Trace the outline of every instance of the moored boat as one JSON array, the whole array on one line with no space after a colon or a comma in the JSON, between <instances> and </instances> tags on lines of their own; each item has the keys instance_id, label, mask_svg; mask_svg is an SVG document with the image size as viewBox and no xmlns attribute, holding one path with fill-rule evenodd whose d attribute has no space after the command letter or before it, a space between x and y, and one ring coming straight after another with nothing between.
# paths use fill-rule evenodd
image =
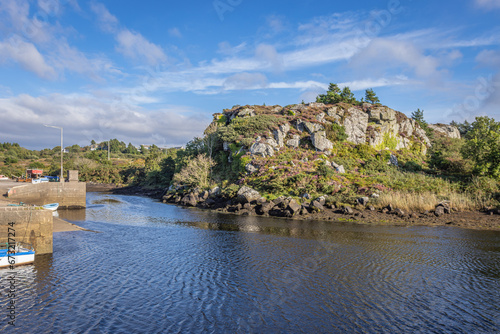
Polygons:
<instances>
[{"instance_id":1,"label":"moored boat","mask_svg":"<svg viewBox=\"0 0 500 334\"><path fill-rule=\"evenodd\" d=\"M50 203L52 204L48 204L41 206L45 209L51 210L52 211L56 211L58 209L59 205L59 203Z\"/></svg>"},{"instance_id":2,"label":"moored boat","mask_svg":"<svg viewBox=\"0 0 500 334\"><path fill-rule=\"evenodd\" d=\"M35 255L35 251L30 244L22 243L17 242L14 246L13 244L5 243L0 244L1 249L0 250L0 268L22 265L32 263L34 262Z\"/></svg>"}]
</instances>

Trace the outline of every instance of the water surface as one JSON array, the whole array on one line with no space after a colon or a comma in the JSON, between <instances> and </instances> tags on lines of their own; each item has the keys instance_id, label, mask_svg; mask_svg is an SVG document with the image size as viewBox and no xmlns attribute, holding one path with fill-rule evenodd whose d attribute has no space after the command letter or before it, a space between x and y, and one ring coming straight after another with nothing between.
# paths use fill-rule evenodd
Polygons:
<instances>
[{"instance_id":1,"label":"water surface","mask_svg":"<svg viewBox=\"0 0 500 334\"><path fill-rule=\"evenodd\" d=\"M148 198L88 193L88 210L59 213L81 226L101 232L63 232L54 234L54 254L37 257L35 264L17 268L16 330L7 324L7 270L0 270L1 280L0 329L6 332L33 333L238 333L316 333L349 332L494 333L499 329L500 232L467 230L450 227L408 227L360 226L347 223L298 221L217 214L158 203Z\"/></svg>"}]
</instances>

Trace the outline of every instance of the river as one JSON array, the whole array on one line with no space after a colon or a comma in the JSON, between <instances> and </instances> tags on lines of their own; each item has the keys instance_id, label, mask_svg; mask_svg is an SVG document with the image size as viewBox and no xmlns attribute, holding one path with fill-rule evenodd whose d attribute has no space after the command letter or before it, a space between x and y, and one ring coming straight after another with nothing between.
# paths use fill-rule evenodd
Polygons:
<instances>
[{"instance_id":1,"label":"river","mask_svg":"<svg viewBox=\"0 0 500 334\"><path fill-rule=\"evenodd\" d=\"M87 210L61 212L60 216L99 233L82 231L54 233L54 254L36 257L35 264L16 268L15 326L8 325L7 270L0 270L1 284L0 328L3 332L36 333L339 333L347 332L368 333L494 333L500 328L500 232L469 230L450 227L407 227L365 226L348 223L301 221L225 215L167 205L142 197L87 193Z\"/></svg>"}]
</instances>

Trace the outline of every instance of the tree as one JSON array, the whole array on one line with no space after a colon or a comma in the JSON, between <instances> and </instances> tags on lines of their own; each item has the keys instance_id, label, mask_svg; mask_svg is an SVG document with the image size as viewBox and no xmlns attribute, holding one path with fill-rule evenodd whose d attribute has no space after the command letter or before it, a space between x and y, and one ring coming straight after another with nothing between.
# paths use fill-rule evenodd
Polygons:
<instances>
[{"instance_id":1,"label":"tree","mask_svg":"<svg viewBox=\"0 0 500 334\"><path fill-rule=\"evenodd\" d=\"M344 87L340 95L341 99L341 102L350 103L352 104L356 102L356 100L353 93L351 92L350 88L346 86L347 87Z\"/></svg>"},{"instance_id":2,"label":"tree","mask_svg":"<svg viewBox=\"0 0 500 334\"><path fill-rule=\"evenodd\" d=\"M471 124L471 128L466 135L466 142L462 148L461 152L464 158L470 158L474 165L474 172L477 174L491 176L495 178L500 178L500 123L489 117L484 116L482 117L476 117L475 121Z\"/></svg>"},{"instance_id":3,"label":"tree","mask_svg":"<svg viewBox=\"0 0 500 334\"><path fill-rule=\"evenodd\" d=\"M341 91L337 84L331 83L330 84L328 90L326 94L321 94L317 97L316 102L321 103L330 104L334 104L338 103L342 100L341 99L340 95Z\"/></svg>"},{"instance_id":4,"label":"tree","mask_svg":"<svg viewBox=\"0 0 500 334\"><path fill-rule=\"evenodd\" d=\"M423 115L424 111L424 110L417 109L417 111L414 111L411 116L412 120L413 119L423 128L427 126L427 122L425 120Z\"/></svg>"},{"instance_id":5,"label":"tree","mask_svg":"<svg viewBox=\"0 0 500 334\"><path fill-rule=\"evenodd\" d=\"M365 90L365 100L370 103L373 104L379 103L380 102L379 98L378 98L372 88Z\"/></svg>"},{"instance_id":6,"label":"tree","mask_svg":"<svg viewBox=\"0 0 500 334\"><path fill-rule=\"evenodd\" d=\"M210 186L210 171L211 167L215 164L213 160L204 154L200 154L194 158L189 161L186 166L182 168L180 172L174 175L173 179L174 183L186 185L192 187L199 187L204 188Z\"/></svg>"},{"instance_id":7,"label":"tree","mask_svg":"<svg viewBox=\"0 0 500 334\"><path fill-rule=\"evenodd\" d=\"M345 87L341 90L336 83L330 83L328 90L326 94L321 94L316 98L316 102L321 103L330 104L334 104L342 102L346 103L350 103L352 104L357 102L354 96L349 87Z\"/></svg>"},{"instance_id":8,"label":"tree","mask_svg":"<svg viewBox=\"0 0 500 334\"><path fill-rule=\"evenodd\" d=\"M92 139L91 141L91 145L95 145L96 144L95 140Z\"/></svg>"}]
</instances>

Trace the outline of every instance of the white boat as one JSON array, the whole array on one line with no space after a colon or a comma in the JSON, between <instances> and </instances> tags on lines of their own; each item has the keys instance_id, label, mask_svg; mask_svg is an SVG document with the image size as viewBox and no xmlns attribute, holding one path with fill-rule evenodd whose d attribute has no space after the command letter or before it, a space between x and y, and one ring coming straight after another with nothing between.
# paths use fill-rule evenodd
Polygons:
<instances>
[{"instance_id":1,"label":"white boat","mask_svg":"<svg viewBox=\"0 0 500 334\"><path fill-rule=\"evenodd\" d=\"M0 180L9 180L9 178L3 175L0 175Z\"/></svg>"},{"instance_id":2,"label":"white boat","mask_svg":"<svg viewBox=\"0 0 500 334\"><path fill-rule=\"evenodd\" d=\"M14 245L10 245L7 243L3 244L0 244L4 247L0 251L0 268L22 265L26 264L33 263L35 258L35 251L31 245L23 243L17 243Z\"/></svg>"},{"instance_id":3,"label":"white boat","mask_svg":"<svg viewBox=\"0 0 500 334\"><path fill-rule=\"evenodd\" d=\"M48 210L55 211L58 209L59 205L59 203L50 203L52 204L47 204L42 206L43 208Z\"/></svg>"}]
</instances>

